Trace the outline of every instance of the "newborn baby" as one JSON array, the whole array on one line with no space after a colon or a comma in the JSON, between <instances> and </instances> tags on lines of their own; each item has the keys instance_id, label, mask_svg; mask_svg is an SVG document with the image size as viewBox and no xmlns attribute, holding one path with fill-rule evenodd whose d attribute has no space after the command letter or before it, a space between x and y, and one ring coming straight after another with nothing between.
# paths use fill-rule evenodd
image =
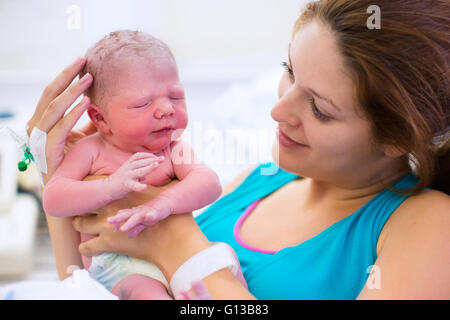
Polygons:
<instances>
[{"instance_id":1,"label":"newborn baby","mask_svg":"<svg viewBox=\"0 0 450 320\"><path fill-rule=\"evenodd\" d=\"M129 192L146 190L147 185L158 186L165 185L175 178L181 181L143 205L121 211L115 216L108 219L117 232L119 228L133 238L143 229L172 214L184 213L199 209L215 201L222 192L217 174L196 159L193 151L180 137L188 122L183 88L179 81L176 63L168 47L161 41L145 33L124 30L112 33L95 44L86 54L87 62L82 74L89 73L93 75L93 84L85 94L91 98L91 104L88 108L88 115L99 131L79 141L68 151L62 163L46 186L43 193L43 206L46 214L57 217L77 216L102 207L115 200L125 197ZM93 276L115 294L126 288L132 288L133 294L127 293L129 299L157 299L170 298L168 284L161 272L152 264L126 256L109 253L92 257L82 257L83 263ZM109 175L104 179L82 181L87 175ZM90 238L86 235L81 235L81 242Z\"/></svg>"}]
</instances>

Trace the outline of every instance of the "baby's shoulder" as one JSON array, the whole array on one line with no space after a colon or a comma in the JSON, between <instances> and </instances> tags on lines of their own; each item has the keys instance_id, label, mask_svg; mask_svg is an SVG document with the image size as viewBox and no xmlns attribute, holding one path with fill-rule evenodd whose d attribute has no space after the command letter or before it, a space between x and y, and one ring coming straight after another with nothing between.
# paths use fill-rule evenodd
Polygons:
<instances>
[{"instance_id":1,"label":"baby's shoulder","mask_svg":"<svg viewBox=\"0 0 450 320\"><path fill-rule=\"evenodd\" d=\"M95 134L89 135L77 141L69 150L69 152L77 152L77 153L81 152L86 154L95 155L99 154L101 151L103 147L103 142L98 133L93 133Z\"/></svg>"},{"instance_id":2,"label":"baby's shoulder","mask_svg":"<svg viewBox=\"0 0 450 320\"><path fill-rule=\"evenodd\" d=\"M163 153L167 152L171 155L172 159L175 155L175 157L181 157L192 156L194 153L194 151L188 142L179 138L180 139L173 140L168 146L168 147L163 150ZM157 155L156 152L155 155Z\"/></svg>"},{"instance_id":3,"label":"baby's shoulder","mask_svg":"<svg viewBox=\"0 0 450 320\"><path fill-rule=\"evenodd\" d=\"M104 143L99 133L97 132L90 135L88 135L79 140L77 143L88 143L93 145L97 145L99 146Z\"/></svg>"}]
</instances>

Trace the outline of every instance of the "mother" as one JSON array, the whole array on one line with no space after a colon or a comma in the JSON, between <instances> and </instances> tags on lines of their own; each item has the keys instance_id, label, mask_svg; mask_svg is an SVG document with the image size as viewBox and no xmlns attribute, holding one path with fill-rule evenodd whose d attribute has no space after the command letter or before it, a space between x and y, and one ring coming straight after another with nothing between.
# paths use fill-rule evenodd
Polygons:
<instances>
[{"instance_id":1,"label":"mother","mask_svg":"<svg viewBox=\"0 0 450 320\"><path fill-rule=\"evenodd\" d=\"M116 214L118 206L133 206L133 196L103 208L97 216L75 218L74 225L77 231L99 235L94 239L80 245L80 253L91 255L111 250L155 262L169 280L179 266L190 257L218 241L229 243L238 255L250 291L245 289L227 268L205 277L204 283L213 297L219 299L381 299L450 298L450 250L449 143L447 134L449 126L449 63L450 5L449 1L377 1L381 14L381 29L368 29L366 9L373 4L372 0L324 0L308 4L296 22L288 52L289 60L283 64L286 69L279 86L279 100L270 114L279 125L273 155L281 170L272 175L261 175L262 165L244 172L226 189L222 197L195 220L190 214L172 216L147 229L134 239L129 239L122 233L114 233L104 217ZM48 178L61 161L67 136L71 142L95 129L90 126L83 133L70 131L88 103L82 103L64 118L64 112L92 82L69 84L85 64L82 59L69 67L47 87L29 124L30 130L35 126L48 133L47 150ZM64 277L64 261L76 261L76 254L58 251L58 227L70 221L48 217L60 277ZM161 191L157 187L148 191L150 197Z\"/></svg>"}]
</instances>

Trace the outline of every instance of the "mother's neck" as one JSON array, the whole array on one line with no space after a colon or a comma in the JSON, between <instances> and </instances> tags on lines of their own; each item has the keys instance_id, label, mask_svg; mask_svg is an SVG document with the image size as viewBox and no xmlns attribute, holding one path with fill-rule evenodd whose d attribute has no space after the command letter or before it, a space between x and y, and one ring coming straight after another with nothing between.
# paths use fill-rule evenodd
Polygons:
<instances>
[{"instance_id":1,"label":"mother's neck","mask_svg":"<svg viewBox=\"0 0 450 320\"><path fill-rule=\"evenodd\" d=\"M376 171L368 169L365 173L361 173L350 178L345 181L333 180L326 180L310 178L306 178L308 185L307 189L306 201L311 205L325 202L332 203L341 203L355 201L367 200L374 196L393 183L407 174L411 173L411 169L407 161L397 159L392 161L383 167L378 167Z\"/></svg>"}]
</instances>

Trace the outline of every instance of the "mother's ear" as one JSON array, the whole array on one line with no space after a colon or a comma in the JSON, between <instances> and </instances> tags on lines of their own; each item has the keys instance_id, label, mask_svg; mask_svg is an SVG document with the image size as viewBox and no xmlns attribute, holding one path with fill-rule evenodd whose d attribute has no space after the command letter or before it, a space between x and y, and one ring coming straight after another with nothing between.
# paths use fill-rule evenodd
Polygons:
<instances>
[{"instance_id":1,"label":"mother's ear","mask_svg":"<svg viewBox=\"0 0 450 320\"><path fill-rule=\"evenodd\" d=\"M98 130L100 132L104 134L110 134L111 132L109 125L106 120L104 111L101 108L94 104L92 104L88 106L87 112L89 117Z\"/></svg>"},{"instance_id":2,"label":"mother's ear","mask_svg":"<svg viewBox=\"0 0 450 320\"><path fill-rule=\"evenodd\" d=\"M400 148L389 145L383 145L382 148L382 152L387 156L391 158L397 158L407 153L407 152L400 149Z\"/></svg>"}]
</instances>

